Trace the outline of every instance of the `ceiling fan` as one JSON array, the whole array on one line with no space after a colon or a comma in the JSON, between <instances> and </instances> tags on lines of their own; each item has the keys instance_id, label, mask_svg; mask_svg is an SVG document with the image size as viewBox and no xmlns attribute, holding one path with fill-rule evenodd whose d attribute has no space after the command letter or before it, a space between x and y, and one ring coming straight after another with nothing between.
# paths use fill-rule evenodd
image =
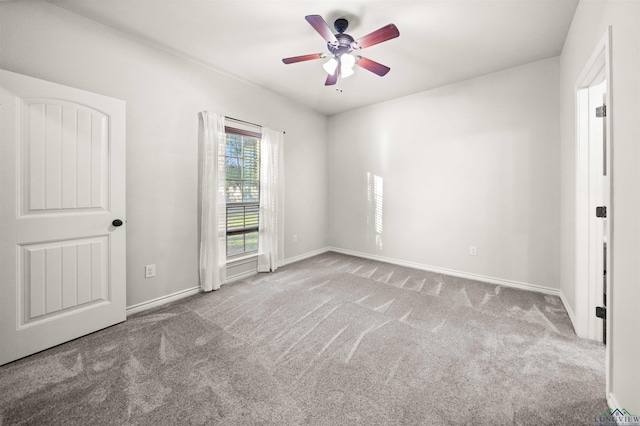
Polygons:
<instances>
[{"instance_id":1,"label":"ceiling fan","mask_svg":"<svg viewBox=\"0 0 640 426\"><path fill-rule=\"evenodd\" d=\"M325 20L319 15L309 15L304 18L325 40L330 54L317 53L281 59L284 63L288 64L331 57L323 66L328 75L324 85L328 86L335 85L339 77L346 78L353 74L353 66L357 65L380 76L384 76L390 71L389 67L364 57L351 53L389 40L399 36L399 32L395 24L389 24L375 31L356 40L345 32L348 27L348 21L341 17L334 22L334 27L338 34L334 35Z\"/></svg>"}]
</instances>

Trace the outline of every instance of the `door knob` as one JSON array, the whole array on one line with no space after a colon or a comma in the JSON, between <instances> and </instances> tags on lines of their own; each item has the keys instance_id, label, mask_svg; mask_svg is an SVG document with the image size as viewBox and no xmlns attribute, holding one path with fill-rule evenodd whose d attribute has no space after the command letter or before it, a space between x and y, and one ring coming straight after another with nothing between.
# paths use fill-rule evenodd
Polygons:
<instances>
[{"instance_id":1,"label":"door knob","mask_svg":"<svg viewBox=\"0 0 640 426\"><path fill-rule=\"evenodd\" d=\"M118 227L122 225L123 224L122 220L118 219L114 219L116 220L113 220L112 225L116 227Z\"/></svg>"}]
</instances>

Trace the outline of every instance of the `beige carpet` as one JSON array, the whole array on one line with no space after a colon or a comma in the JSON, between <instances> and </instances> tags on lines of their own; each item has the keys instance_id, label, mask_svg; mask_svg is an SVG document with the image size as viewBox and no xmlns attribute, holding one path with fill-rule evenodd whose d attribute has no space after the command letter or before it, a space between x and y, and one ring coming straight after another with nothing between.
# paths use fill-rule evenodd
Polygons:
<instances>
[{"instance_id":1,"label":"beige carpet","mask_svg":"<svg viewBox=\"0 0 640 426\"><path fill-rule=\"evenodd\" d=\"M0 424L67 425L136 424L160 425L189 424L257 424L290 425L304 424L539 425L593 425L593 417L606 411L603 345L576 337L560 300L556 297L466 280L333 253L328 253L278 269L276 273L262 274L223 287L218 291L196 296L130 317L126 322L0 368Z\"/></svg>"}]
</instances>

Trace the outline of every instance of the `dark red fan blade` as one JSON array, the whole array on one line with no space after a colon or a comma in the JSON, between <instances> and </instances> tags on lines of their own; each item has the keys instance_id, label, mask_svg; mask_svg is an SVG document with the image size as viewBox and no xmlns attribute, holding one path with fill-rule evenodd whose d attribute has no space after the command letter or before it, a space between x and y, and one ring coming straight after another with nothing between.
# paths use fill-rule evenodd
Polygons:
<instances>
[{"instance_id":1,"label":"dark red fan blade","mask_svg":"<svg viewBox=\"0 0 640 426\"><path fill-rule=\"evenodd\" d=\"M359 66L380 76L386 75L390 70L390 68L386 66L374 61L364 57L360 57L356 63Z\"/></svg>"},{"instance_id":2,"label":"dark red fan blade","mask_svg":"<svg viewBox=\"0 0 640 426\"><path fill-rule=\"evenodd\" d=\"M333 75L328 75L328 76L325 82L325 86L329 86L334 85L337 83L338 77L340 73L341 67L340 63L338 63L338 64L335 71Z\"/></svg>"},{"instance_id":3,"label":"dark red fan blade","mask_svg":"<svg viewBox=\"0 0 640 426\"><path fill-rule=\"evenodd\" d=\"M319 15L309 15L304 17L314 29L328 42L337 44L338 42L335 36L329 27L324 19Z\"/></svg>"},{"instance_id":4,"label":"dark red fan blade","mask_svg":"<svg viewBox=\"0 0 640 426\"><path fill-rule=\"evenodd\" d=\"M388 24L388 25L377 30L356 40L354 48L363 49L386 41L395 38L399 36L399 31L394 24Z\"/></svg>"},{"instance_id":5,"label":"dark red fan blade","mask_svg":"<svg viewBox=\"0 0 640 426\"><path fill-rule=\"evenodd\" d=\"M282 59L283 63L288 64L306 61L312 60L319 59L323 57L323 55L319 53L315 53L317 54L311 54L293 57L286 58Z\"/></svg>"}]
</instances>

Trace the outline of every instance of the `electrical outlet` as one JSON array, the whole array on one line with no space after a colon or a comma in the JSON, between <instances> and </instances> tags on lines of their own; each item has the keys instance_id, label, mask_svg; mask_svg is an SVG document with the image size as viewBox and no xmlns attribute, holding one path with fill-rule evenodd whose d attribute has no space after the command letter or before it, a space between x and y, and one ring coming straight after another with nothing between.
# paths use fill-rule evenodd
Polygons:
<instances>
[{"instance_id":1,"label":"electrical outlet","mask_svg":"<svg viewBox=\"0 0 640 426\"><path fill-rule=\"evenodd\" d=\"M293 234L292 238L292 242L295 243L299 242L298 241L298 236L297 234Z\"/></svg>"},{"instance_id":2,"label":"electrical outlet","mask_svg":"<svg viewBox=\"0 0 640 426\"><path fill-rule=\"evenodd\" d=\"M477 247L472 245L470 246L469 247L469 255L473 256L477 256Z\"/></svg>"},{"instance_id":3,"label":"electrical outlet","mask_svg":"<svg viewBox=\"0 0 640 426\"><path fill-rule=\"evenodd\" d=\"M145 265L145 278L148 278L155 277L156 273L156 266L155 264Z\"/></svg>"}]
</instances>

